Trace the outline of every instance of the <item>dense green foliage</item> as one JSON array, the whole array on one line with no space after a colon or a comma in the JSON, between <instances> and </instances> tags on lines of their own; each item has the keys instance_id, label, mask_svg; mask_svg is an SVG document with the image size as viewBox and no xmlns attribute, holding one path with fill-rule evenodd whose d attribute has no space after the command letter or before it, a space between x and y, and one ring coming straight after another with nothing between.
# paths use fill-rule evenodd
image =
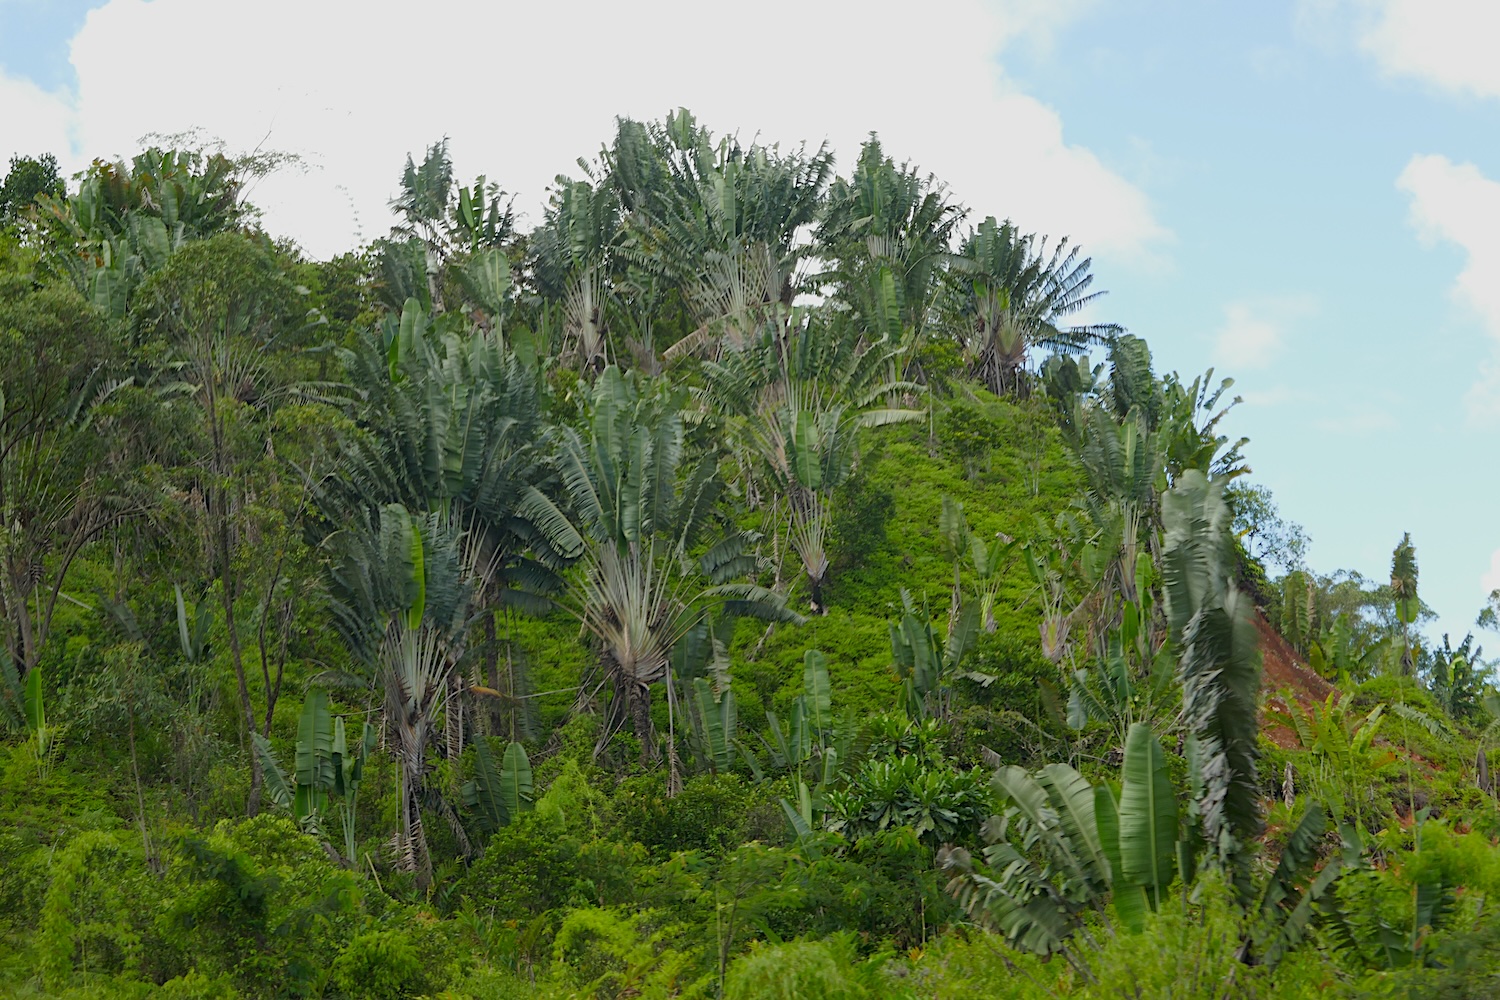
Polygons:
<instances>
[{"instance_id":1,"label":"dense green foliage","mask_svg":"<svg viewBox=\"0 0 1500 1000\"><path fill-rule=\"evenodd\" d=\"M937 181L891 159L873 137L845 175L828 152L714 138L684 110L654 124L624 120L579 180L559 177L540 226L523 232L495 183L457 184L444 142L404 165L391 235L326 263L266 236L242 191L271 160L156 149L61 180L51 157L14 160L0 192L0 992L13 997L658 998L1495 996L1500 972L1495 761L1500 695L1475 637L1429 642L1412 539L1395 547L1389 584L1306 566L1307 537L1250 478L1244 444L1223 434L1230 381L1157 374L1147 342L1110 324L1066 325L1100 295L1081 251L987 217L972 226Z\"/></svg>"}]
</instances>

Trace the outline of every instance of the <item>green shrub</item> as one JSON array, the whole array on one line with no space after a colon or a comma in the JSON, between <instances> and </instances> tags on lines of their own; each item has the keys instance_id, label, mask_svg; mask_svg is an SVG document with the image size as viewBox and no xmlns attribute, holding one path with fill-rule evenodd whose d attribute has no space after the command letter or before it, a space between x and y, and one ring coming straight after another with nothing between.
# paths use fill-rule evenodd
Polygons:
<instances>
[{"instance_id":1,"label":"green shrub","mask_svg":"<svg viewBox=\"0 0 1500 1000\"><path fill-rule=\"evenodd\" d=\"M564 986L551 984L544 981L535 981L524 973L515 973L505 969L481 968L473 971L450 987L450 992L438 995L434 1000L513 1000L549 1000L577 995Z\"/></svg>"},{"instance_id":2,"label":"green shrub","mask_svg":"<svg viewBox=\"0 0 1500 1000\"><path fill-rule=\"evenodd\" d=\"M962 462L966 477L973 479L990 470L992 453L1004 443L1004 429L992 408L962 399L955 399L939 419L939 435L945 450L956 456Z\"/></svg>"},{"instance_id":3,"label":"green shrub","mask_svg":"<svg viewBox=\"0 0 1500 1000\"><path fill-rule=\"evenodd\" d=\"M575 995L602 998L630 997L665 998L705 997L713 975L707 970L707 950L699 930L674 923L655 910L632 912L585 907L571 911L561 924L552 948L556 974L580 988Z\"/></svg>"},{"instance_id":4,"label":"green shrub","mask_svg":"<svg viewBox=\"0 0 1500 1000\"><path fill-rule=\"evenodd\" d=\"M35 843L31 837L18 833L0 832L0 928L19 930L31 930L35 928L46 892L49 879L46 850Z\"/></svg>"},{"instance_id":5,"label":"green shrub","mask_svg":"<svg viewBox=\"0 0 1500 1000\"><path fill-rule=\"evenodd\" d=\"M427 979L416 949L408 938L399 931L385 930L362 934L354 938L332 964L332 978L336 987L350 1000L402 1000L426 991Z\"/></svg>"},{"instance_id":6,"label":"green shrub","mask_svg":"<svg viewBox=\"0 0 1500 1000\"><path fill-rule=\"evenodd\" d=\"M525 920L563 905L569 897L575 880L574 865L580 845L579 839L567 832L560 818L545 812L525 813L491 837L481 858L472 865L456 893L458 897L471 899L476 907L494 912L499 918Z\"/></svg>"},{"instance_id":7,"label":"green shrub","mask_svg":"<svg viewBox=\"0 0 1500 1000\"><path fill-rule=\"evenodd\" d=\"M140 965L142 935L157 898L157 881L148 875L136 845L121 834L93 830L76 836L54 859L50 868L51 879L42 908L37 942L45 981L49 986L62 984L75 969L109 972L134 972Z\"/></svg>"},{"instance_id":8,"label":"green shrub","mask_svg":"<svg viewBox=\"0 0 1500 1000\"><path fill-rule=\"evenodd\" d=\"M688 779L677 796L668 797L664 775L656 774L631 778L621 783L613 799L612 827L622 835L638 841L660 857L679 851L697 850L720 855L744 841L744 827L750 807L757 800L756 787L747 785L735 775L701 775Z\"/></svg>"},{"instance_id":9,"label":"green shrub","mask_svg":"<svg viewBox=\"0 0 1500 1000\"><path fill-rule=\"evenodd\" d=\"M841 569L863 564L869 556L887 545L887 526L895 510L895 497L889 489L871 482L862 470L848 479L835 491L830 529L830 549L835 567Z\"/></svg>"},{"instance_id":10,"label":"green shrub","mask_svg":"<svg viewBox=\"0 0 1500 1000\"><path fill-rule=\"evenodd\" d=\"M146 957L147 972L159 979L197 969L206 974L228 976L245 996L256 997L310 991L325 977L330 963L355 930L360 919L356 876L331 864L314 839L300 832L286 816L263 814L253 819L219 823L210 834L181 837L160 883L168 897L153 926Z\"/></svg>"},{"instance_id":11,"label":"green shrub","mask_svg":"<svg viewBox=\"0 0 1500 1000\"><path fill-rule=\"evenodd\" d=\"M156 996L161 1000L239 1000L241 994L227 976L210 977L194 969L186 974L167 981L161 987Z\"/></svg>"},{"instance_id":12,"label":"green shrub","mask_svg":"<svg viewBox=\"0 0 1500 1000\"><path fill-rule=\"evenodd\" d=\"M822 941L796 941L780 945L756 948L733 964L726 981L725 1000L860 1000L875 995L862 981L855 967L854 951L848 936L836 935Z\"/></svg>"}]
</instances>

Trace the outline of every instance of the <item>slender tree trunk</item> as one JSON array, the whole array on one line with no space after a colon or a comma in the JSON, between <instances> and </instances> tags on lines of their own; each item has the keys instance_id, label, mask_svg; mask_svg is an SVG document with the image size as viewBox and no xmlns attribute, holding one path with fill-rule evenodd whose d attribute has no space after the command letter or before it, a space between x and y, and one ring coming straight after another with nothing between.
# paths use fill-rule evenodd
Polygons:
<instances>
[{"instance_id":1,"label":"slender tree trunk","mask_svg":"<svg viewBox=\"0 0 1500 1000\"><path fill-rule=\"evenodd\" d=\"M628 696L631 700L631 708L635 732L641 743L640 763L647 766L656 760L655 742L650 710L650 689L648 685L631 680L626 680Z\"/></svg>"},{"instance_id":2,"label":"slender tree trunk","mask_svg":"<svg viewBox=\"0 0 1500 1000\"><path fill-rule=\"evenodd\" d=\"M432 884L432 870L421 815L420 790L423 782L422 772L425 737L425 727L412 728L405 725L398 725L397 735L402 777L402 798L401 831L403 856L400 860L404 867L415 873L418 888L424 891Z\"/></svg>"},{"instance_id":3,"label":"slender tree trunk","mask_svg":"<svg viewBox=\"0 0 1500 1000\"><path fill-rule=\"evenodd\" d=\"M215 381L212 373L205 381L205 405L212 445L212 486L205 492L212 526L221 598L246 739L257 730L255 714L244 667L243 654L234 611L238 588L238 581L233 569L230 523L228 476L223 429L219 419ZM258 757L251 752L251 786L247 800L246 813L252 817L258 814L264 777Z\"/></svg>"},{"instance_id":4,"label":"slender tree trunk","mask_svg":"<svg viewBox=\"0 0 1500 1000\"><path fill-rule=\"evenodd\" d=\"M269 638L267 634L267 625L275 592L285 560L285 548L279 552L260 610L257 631L257 642L266 700L265 712L261 732L264 737L269 738L274 719L274 713L283 679L292 619L292 608L289 600L281 607L281 619L277 630L278 652L274 678L270 666Z\"/></svg>"},{"instance_id":5,"label":"slender tree trunk","mask_svg":"<svg viewBox=\"0 0 1500 1000\"><path fill-rule=\"evenodd\" d=\"M234 611L233 574L226 569L221 576L221 595L232 660L237 682L239 698L247 735L256 731L256 720L243 663L243 652L238 633ZM258 814L263 783L263 775L257 755L251 753L251 785L246 808L247 816L253 817ZM224 540L221 544L221 554L227 555L227 524L223 531Z\"/></svg>"},{"instance_id":6,"label":"slender tree trunk","mask_svg":"<svg viewBox=\"0 0 1500 1000\"><path fill-rule=\"evenodd\" d=\"M132 697L126 700L128 743L130 754L133 780L137 797L138 823L143 845L143 853L147 866L153 873L160 874L158 860L152 847L145 814L144 799L139 769L135 735L135 723Z\"/></svg>"},{"instance_id":7,"label":"slender tree trunk","mask_svg":"<svg viewBox=\"0 0 1500 1000\"><path fill-rule=\"evenodd\" d=\"M499 669L499 650L494 610L486 610L484 617L484 625L486 684L491 690L514 696L513 688L505 691L501 687ZM494 735L501 735L505 727L504 711L505 707L498 698L492 698L487 715L489 719L489 732ZM510 738L514 740L514 726Z\"/></svg>"},{"instance_id":8,"label":"slender tree trunk","mask_svg":"<svg viewBox=\"0 0 1500 1000\"><path fill-rule=\"evenodd\" d=\"M666 683L669 719L669 732L667 745L668 767L668 797L674 797L682 791L682 768L675 741L675 721L676 709L672 670L669 665L665 679Z\"/></svg>"},{"instance_id":9,"label":"slender tree trunk","mask_svg":"<svg viewBox=\"0 0 1500 1000\"><path fill-rule=\"evenodd\" d=\"M12 612L17 627L16 634L11 643L14 666L19 678L24 680L35 661L35 641L26 586L27 582L24 569L19 569L12 563L8 568L13 607Z\"/></svg>"}]
</instances>

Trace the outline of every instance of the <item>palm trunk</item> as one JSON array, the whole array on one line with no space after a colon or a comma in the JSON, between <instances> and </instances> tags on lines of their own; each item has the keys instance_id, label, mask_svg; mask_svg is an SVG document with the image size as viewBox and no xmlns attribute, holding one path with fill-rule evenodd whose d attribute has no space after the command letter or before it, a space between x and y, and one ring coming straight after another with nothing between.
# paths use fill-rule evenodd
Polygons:
<instances>
[{"instance_id":1,"label":"palm trunk","mask_svg":"<svg viewBox=\"0 0 1500 1000\"><path fill-rule=\"evenodd\" d=\"M514 697L514 684L502 689L500 680L499 665L500 656L494 610L487 610L484 616L484 624L486 683L491 690L499 692L509 697ZM499 698L493 698L488 710L489 730L491 735L506 735L505 705ZM508 740L515 740L515 726L511 724Z\"/></svg>"},{"instance_id":2,"label":"palm trunk","mask_svg":"<svg viewBox=\"0 0 1500 1000\"><path fill-rule=\"evenodd\" d=\"M641 743L640 761L642 765L650 765L656 760L655 736L650 709L650 686L631 679L626 682L627 696L630 700L630 706L635 732Z\"/></svg>"},{"instance_id":3,"label":"palm trunk","mask_svg":"<svg viewBox=\"0 0 1500 1000\"><path fill-rule=\"evenodd\" d=\"M432 874L429 854L421 817L420 791L423 783L424 752L421 744L424 740L421 726L414 728L403 721L397 728L398 753L401 767L401 827L398 845L398 865L404 870L415 873L418 888L424 891L430 886Z\"/></svg>"}]
</instances>

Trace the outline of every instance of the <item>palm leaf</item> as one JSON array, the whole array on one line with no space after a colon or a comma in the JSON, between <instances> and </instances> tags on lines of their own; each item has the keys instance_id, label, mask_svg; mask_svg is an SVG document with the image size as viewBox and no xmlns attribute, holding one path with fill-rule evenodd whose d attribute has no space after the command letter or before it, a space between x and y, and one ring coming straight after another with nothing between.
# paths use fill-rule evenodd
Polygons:
<instances>
[{"instance_id":1,"label":"palm leaf","mask_svg":"<svg viewBox=\"0 0 1500 1000\"><path fill-rule=\"evenodd\" d=\"M531 808L534 798L533 775L527 754L521 744L513 742L507 747L500 776L499 797L508 823L524 812Z\"/></svg>"},{"instance_id":2,"label":"palm leaf","mask_svg":"<svg viewBox=\"0 0 1500 1000\"><path fill-rule=\"evenodd\" d=\"M804 691L810 711L810 719L817 730L821 733L829 733L832 728L832 698L831 683L825 655L820 650L807 650L804 656Z\"/></svg>"},{"instance_id":3,"label":"palm leaf","mask_svg":"<svg viewBox=\"0 0 1500 1000\"><path fill-rule=\"evenodd\" d=\"M1120 850L1122 865L1121 881L1146 888L1154 906L1158 904L1162 893L1171 881L1178 823L1178 809L1164 755L1150 724L1133 723L1127 736L1119 810Z\"/></svg>"},{"instance_id":4,"label":"palm leaf","mask_svg":"<svg viewBox=\"0 0 1500 1000\"><path fill-rule=\"evenodd\" d=\"M1139 933L1144 929L1146 916L1151 907L1144 886L1126 881L1122 875L1124 869L1121 855L1120 826L1117 803L1114 794L1107 785L1095 786L1095 813L1102 846L1109 861L1112 875L1112 898L1116 911L1127 928L1133 933Z\"/></svg>"},{"instance_id":5,"label":"palm leaf","mask_svg":"<svg viewBox=\"0 0 1500 1000\"><path fill-rule=\"evenodd\" d=\"M281 808L292 810L296 794L294 786L275 758L269 741L260 734L252 732L251 737L253 746L261 765L266 792L273 802Z\"/></svg>"}]
</instances>

